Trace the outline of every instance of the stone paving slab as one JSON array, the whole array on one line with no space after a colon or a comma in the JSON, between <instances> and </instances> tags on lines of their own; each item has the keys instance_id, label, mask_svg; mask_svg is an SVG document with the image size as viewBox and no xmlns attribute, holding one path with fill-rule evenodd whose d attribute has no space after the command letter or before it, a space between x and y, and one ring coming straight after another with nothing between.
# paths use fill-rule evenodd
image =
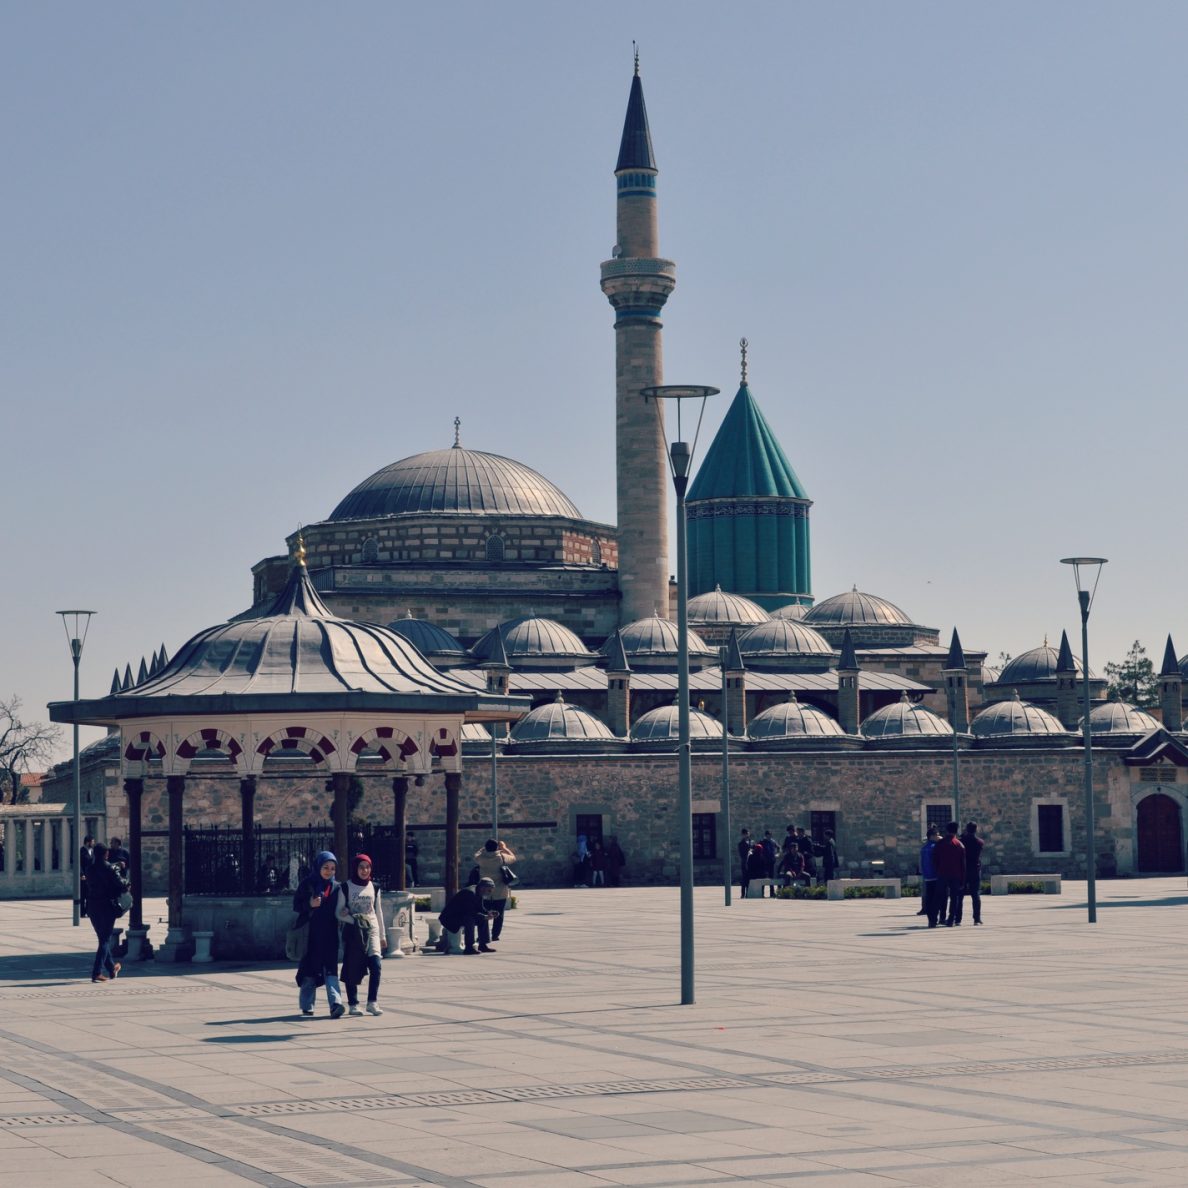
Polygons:
<instances>
[{"instance_id":1,"label":"stone paving slab","mask_svg":"<svg viewBox=\"0 0 1188 1188\"><path fill-rule=\"evenodd\" d=\"M1178 941L1187 896L1182 878L1099 883L1099 923L1086 924L1083 884L1065 883L1063 895L986 898L986 927L927 930L914 914L917 901L737 901L726 909L720 888L697 888L697 1004L679 1007L678 895L675 889L524 890L494 956L424 956L384 963L383 1018L299 1017L291 967L274 963L194 966L137 963L109 986L89 983L90 928L73 929L63 901L0 902L0 1188L33 1180L52 1185L282 1185L513 1186L858 1185L1183 1185L1188 1183L1188 956Z\"/></svg>"}]
</instances>

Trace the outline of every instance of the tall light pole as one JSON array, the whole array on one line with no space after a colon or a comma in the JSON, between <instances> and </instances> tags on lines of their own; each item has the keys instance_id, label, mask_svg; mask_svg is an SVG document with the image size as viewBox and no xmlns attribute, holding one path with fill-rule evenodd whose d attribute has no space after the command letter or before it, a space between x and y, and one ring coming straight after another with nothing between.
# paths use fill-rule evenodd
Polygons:
<instances>
[{"instance_id":1,"label":"tall light pole","mask_svg":"<svg viewBox=\"0 0 1188 1188\"><path fill-rule=\"evenodd\" d=\"M669 444L668 457L676 494L678 651L678 817L680 865L681 1004L694 1004L694 961L691 751L689 717L689 665L687 609L688 595L686 510L685 497L706 399L721 390L705 386L665 385L641 389L644 399L670 399L676 403L677 430L675 439ZM699 401L693 445L682 439L681 406L684 400Z\"/></svg>"},{"instance_id":2,"label":"tall light pole","mask_svg":"<svg viewBox=\"0 0 1188 1188\"><path fill-rule=\"evenodd\" d=\"M81 915L81 873L80 852L82 841L81 782L79 747L79 726L76 715L73 727L74 806L73 813L72 863L73 869L73 926L79 926ZM79 681L80 662L91 617L97 612L76 609L59 611L69 644L73 665L73 701L78 702L80 696Z\"/></svg>"},{"instance_id":3,"label":"tall light pole","mask_svg":"<svg viewBox=\"0 0 1188 1188\"><path fill-rule=\"evenodd\" d=\"M723 817L724 854L723 859L724 887L724 906L732 906L732 884L733 880L732 863L733 844L732 840L730 806L729 746L728 723L728 681L727 674L729 646L724 644L720 649L721 683L722 761L722 787L721 802Z\"/></svg>"},{"instance_id":4,"label":"tall light pole","mask_svg":"<svg viewBox=\"0 0 1188 1188\"><path fill-rule=\"evenodd\" d=\"M1082 623L1082 656L1084 712L1083 723L1084 775L1088 917L1089 924L1097 921L1096 898L1096 865L1095 814L1092 767L1092 730L1090 716L1090 674L1088 656L1088 621L1092 603L1101 574L1101 568L1108 560L1104 558L1088 557L1063 558L1060 563L1073 566Z\"/></svg>"},{"instance_id":5,"label":"tall light pole","mask_svg":"<svg viewBox=\"0 0 1188 1188\"><path fill-rule=\"evenodd\" d=\"M490 769L490 792L492 825L491 830L491 838L499 838L498 807L498 764L497 745L499 734L501 733L500 724L492 722L489 727L491 734Z\"/></svg>"}]
</instances>

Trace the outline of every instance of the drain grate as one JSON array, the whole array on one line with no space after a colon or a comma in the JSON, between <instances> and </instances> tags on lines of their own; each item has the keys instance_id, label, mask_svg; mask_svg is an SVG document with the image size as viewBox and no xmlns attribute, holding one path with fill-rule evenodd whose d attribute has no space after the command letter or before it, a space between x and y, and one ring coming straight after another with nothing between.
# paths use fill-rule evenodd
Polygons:
<instances>
[{"instance_id":1,"label":"drain grate","mask_svg":"<svg viewBox=\"0 0 1188 1188\"><path fill-rule=\"evenodd\" d=\"M410 1104L426 1106L480 1104L488 1104L506 1101L499 1093L485 1090L458 1090L456 1091L443 1091L409 1095L406 1099Z\"/></svg>"},{"instance_id":2,"label":"drain grate","mask_svg":"<svg viewBox=\"0 0 1188 1188\"><path fill-rule=\"evenodd\" d=\"M1089 1070L1099 1068L1136 1067L1159 1065L1188 1064L1188 1051L1120 1055L1040 1058L990 1062L962 1062L958 1064L911 1066L889 1066L853 1071L843 1079L852 1080L877 1079L911 1079L1038 1071ZM778 1077L765 1077L764 1080L776 1080Z\"/></svg>"},{"instance_id":3,"label":"drain grate","mask_svg":"<svg viewBox=\"0 0 1188 1188\"><path fill-rule=\"evenodd\" d=\"M65 988L47 988L40 990L11 991L0 993L0 1001L92 998L109 997L116 1000L132 997L201 993L209 993L219 990L217 985L155 985L151 987L137 987L121 980L117 989L109 985L93 985L89 982L84 986ZM171 981L181 981L177 977Z\"/></svg>"},{"instance_id":4,"label":"drain grate","mask_svg":"<svg viewBox=\"0 0 1188 1188\"><path fill-rule=\"evenodd\" d=\"M853 1076L823 1072L792 1072L788 1073L766 1075L761 1078L765 1081L786 1085L807 1084L816 1084L854 1080Z\"/></svg>"},{"instance_id":5,"label":"drain grate","mask_svg":"<svg viewBox=\"0 0 1188 1188\"><path fill-rule=\"evenodd\" d=\"M33 1127L64 1125L74 1125L86 1123L90 1120L79 1114L63 1113L61 1114L36 1114L0 1117L0 1128L14 1129Z\"/></svg>"}]
</instances>

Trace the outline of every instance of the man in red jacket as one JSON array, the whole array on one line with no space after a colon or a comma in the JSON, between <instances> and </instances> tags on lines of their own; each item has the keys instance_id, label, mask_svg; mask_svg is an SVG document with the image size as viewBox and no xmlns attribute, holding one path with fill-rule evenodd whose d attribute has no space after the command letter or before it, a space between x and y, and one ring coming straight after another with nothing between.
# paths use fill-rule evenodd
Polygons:
<instances>
[{"instance_id":1,"label":"man in red jacket","mask_svg":"<svg viewBox=\"0 0 1188 1188\"><path fill-rule=\"evenodd\" d=\"M933 856L937 877L940 907L939 916L948 927L961 924L961 904L965 873L965 850L957 835L959 827L957 822L951 820L946 827L945 835L935 846Z\"/></svg>"}]
</instances>

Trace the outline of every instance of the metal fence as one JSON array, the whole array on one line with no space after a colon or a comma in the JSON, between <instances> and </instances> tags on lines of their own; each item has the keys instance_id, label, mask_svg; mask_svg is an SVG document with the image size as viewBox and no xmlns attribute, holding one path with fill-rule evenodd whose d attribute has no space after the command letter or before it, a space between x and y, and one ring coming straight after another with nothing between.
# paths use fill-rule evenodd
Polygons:
<instances>
[{"instance_id":1,"label":"metal fence","mask_svg":"<svg viewBox=\"0 0 1188 1188\"><path fill-rule=\"evenodd\" d=\"M294 892L302 879L309 874L314 856L322 850L334 850L334 827L329 822L299 826L256 826L247 845L241 829L224 827L184 827L184 886L186 895L277 895ZM400 868L397 862L398 840L394 826L352 825L349 831L349 853L365 852L373 859L375 881L383 891L396 888ZM339 877L346 876L349 855L340 855Z\"/></svg>"}]
</instances>

